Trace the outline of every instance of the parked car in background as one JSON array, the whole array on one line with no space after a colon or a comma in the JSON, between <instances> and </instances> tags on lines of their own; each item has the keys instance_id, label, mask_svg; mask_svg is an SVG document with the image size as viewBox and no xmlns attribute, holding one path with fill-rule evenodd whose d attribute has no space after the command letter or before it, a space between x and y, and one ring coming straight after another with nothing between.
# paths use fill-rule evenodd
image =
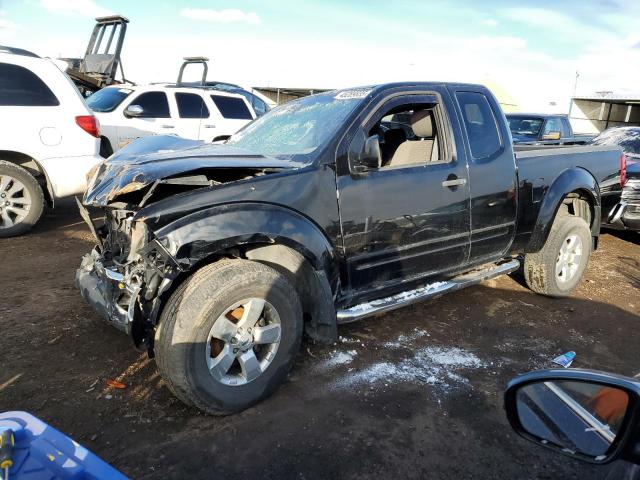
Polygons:
<instances>
[{"instance_id":1,"label":"parked car in background","mask_svg":"<svg viewBox=\"0 0 640 480\"><path fill-rule=\"evenodd\" d=\"M81 211L99 246L83 258L75 280L87 302L111 324L132 336L135 344L156 357L160 371L174 393L185 402L217 415L244 409L271 394L287 376L296 356L304 331L316 341L335 342L338 325L436 297L518 269L523 258L525 281L534 292L557 297L566 296L577 286L598 243L603 204L613 190L619 192L620 148L597 146L514 150L502 111L494 96L483 86L461 84L401 83L334 91L306 97L273 109L222 144L210 145L174 137L144 137L109 158L92 172L84 204L101 210L105 220L96 224L82 205Z\"/></svg>"},{"instance_id":2,"label":"parked car in background","mask_svg":"<svg viewBox=\"0 0 640 480\"><path fill-rule=\"evenodd\" d=\"M598 135L592 140L591 144L596 145L616 145L620 147L625 154L629 165L640 162L640 127L615 127L606 130Z\"/></svg>"},{"instance_id":3,"label":"parked car in background","mask_svg":"<svg viewBox=\"0 0 640 480\"><path fill-rule=\"evenodd\" d=\"M171 134L185 138L209 142L226 139L258 116L254 108L245 95L229 89L197 85L153 84L145 86L122 85L106 87L96 92L86 99L87 104L93 111L100 122L102 134L102 154L107 156L138 138L150 135Z\"/></svg>"},{"instance_id":4,"label":"parked car in background","mask_svg":"<svg viewBox=\"0 0 640 480\"><path fill-rule=\"evenodd\" d=\"M515 144L546 145L581 145L589 143L594 135L576 135L573 131L567 115L542 114L510 113L506 115L513 142Z\"/></svg>"},{"instance_id":5,"label":"parked car in background","mask_svg":"<svg viewBox=\"0 0 640 480\"><path fill-rule=\"evenodd\" d=\"M608 227L619 229L640 230L640 127L615 127L606 130L592 140L592 144L604 146L618 146L623 150L626 160L626 166L624 174L624 185L620 201L610 213L609 218L604 224Z\"/></svg>"},{"instance_id":6,"label":"parked car in background","mask_svg":"<svg viewBox=\"0 0 640 480\"><path fill-rule=\"evenodd\" d=\"M268 112L276 103L258 92L248 90L238 85L225 82L211 81L206 81L205 84L208 87L239 94L245 97L252 107L257 117L261 116ZM200 86L202 82L193 82L192 86ZM184 85L189 85L186 81Z\"/></svg>"},{"instance_id":7,"label":"parked car in background","mask_svg":"<svg viewBox=\"0 0 640 480\"><path fill-rule=\"evenodd\" d=\"M619 204L613 209L606 224L607 227L612 227L618 229L633 230L640 231L640 161L627 166L625 174L625 182Z\"/></svg>"},{"instance_id":8,"label":"parked car in background","mask_svg":"<svg viewBox=\"0 0 640 480\"><path fill-rule=\"evenodd\" d=\"M58 198L83 193L86 187L86 176L89 170L102 159L99 155L99 123L85 104L83 98L69 78L52 60L41 58L35 54L21 49L0 46L0 237L7 237L21 234L29 230L41 217L45 203L52 207Z\"/></svg>"}]
</instances>

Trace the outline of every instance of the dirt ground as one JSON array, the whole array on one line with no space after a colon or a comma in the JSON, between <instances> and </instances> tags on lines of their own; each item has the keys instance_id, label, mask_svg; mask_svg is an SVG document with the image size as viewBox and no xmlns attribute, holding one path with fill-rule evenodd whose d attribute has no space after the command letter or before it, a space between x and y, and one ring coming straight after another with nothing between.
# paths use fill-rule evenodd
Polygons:
<instances>
[{"instance_id":1,"label":"dirt ground","mask_svg":"<svg viewBox=\"0 0 640 480\"><path fill-rule=\"evenodd\" d=\"M0 411L25 409L73 437L132 478L266 478L289 479L395 477L477 479L603 479L608 468L581 464L523 441L508 427L502 406L502 392L508 380L517 373L551 366L551 358L569 350L577 351L574 367L596 368L630 375L637 374L640 337L640 234L604 234L589 267L587 278L572 299L554 300L531 294L517 277L503 277L451 295L341 328L341 341L330 348L304 344L289 381L270 399L240 414L222 418L205 416L174 399L159 377L153 361L133 348L130 339L100 321L75 290L72 280L81 255L90 250L93 241L71 202L65 202L28 236L0 240ZM106 379L116 379L128 385L123 391L106 386Z\"/></svg>"}]
</instances>

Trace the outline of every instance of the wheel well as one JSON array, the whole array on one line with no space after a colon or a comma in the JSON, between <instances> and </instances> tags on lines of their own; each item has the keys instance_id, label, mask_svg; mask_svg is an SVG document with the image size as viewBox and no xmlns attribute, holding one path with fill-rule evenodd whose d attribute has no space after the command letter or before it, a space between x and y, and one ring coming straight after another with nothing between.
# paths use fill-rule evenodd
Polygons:
<instances>
[{"instance_id":1,"label":"wheel well","mask_svg":"<svg viewBox=\"0 0 640 480\"><path fill-rule=\"evenodd\" d=\"M0 159L19 166L28 171L38 182L42 188L47 203L51 208L53 205L53 197L45 172L36 160L26 154L19 152L7 150L0 150Z\"/></svg>"},{"instance_id":2,"label":"wheel well","mask_svg":"<svg viewBox=\"0 0 640 480\"><path fill-rule=\"evenodd\" d=\"M595 211L593 198L587 193L581 190L577 190L570 193L564 198L561 206L568 214L579 217L584 219L591 228L595 219Z\"/></svg>"},{"instance_id":3,"label":"wheel well","mask_svg":"<svg viewBox=\"0 0 640 480\"><path fill-rule=\"evenodd\" d=\"M113 148L108 138L104 136L100 136L100 151L99 153L101 157L106 158L107 158L113 154Z\"/></svg>"},{"instance_id":4,"label":"wheel well","mask_svg":"<svg viewBox=\"0 0 640 480\"><path fill-rule=\"evenodd\" d=\"M305 326L305 331L310 338L320 343L334 343L337 338L337 328L335 308L330 285L324 273L316 270L308 259L294 249L281 244L252 244L233 247L206 258L191 267L188 272L183 273L174 279L169 288L161 294L160 306L154 320L158 322L163 308L171 294L188 278L196 271L223 258L242 258L262 263L276 270L285 276L297 290L302 304Z\"/></svg>"}]
</instances>

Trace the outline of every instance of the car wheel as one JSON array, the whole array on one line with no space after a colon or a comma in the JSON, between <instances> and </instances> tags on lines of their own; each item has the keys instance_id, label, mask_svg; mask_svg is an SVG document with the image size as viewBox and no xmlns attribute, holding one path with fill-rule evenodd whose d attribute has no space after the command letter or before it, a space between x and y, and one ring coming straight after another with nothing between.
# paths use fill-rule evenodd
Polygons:
<instances>
[{"instance_id":1,"label":"car wheel","mask_svg":"<svg viewBox=\"0 0 640 480\"><path fill-rule=\"evenodd\" d=\"M591 251L591 233L588 225L584 219L566 214L561 214L556 217L544 247L538 252L525 254L524 269L525 280L530 289L538 293L555 297L562 297L570 295L580 281L587 267Z\"/></svg>"},{"instance_id":2,"label":"car wheel","mask_svg":"<svg viewBox=\"0 0 640 480\"><path fill-rule=\"evenodd\" d=\"M28 171L21 167L0 159L0 237L10 237L20 235L31 229L41 217L44 207L44 195L41 187L37 181Z\"/></svg>"},{"instance_id":3,"label":"car wheel","mask_svg":"<svg viewBox=\"0 0 640 480\"><path fill-rule=\"evenodd\" d=\"M281 273L263 264L245 260L223 260L199 269L171 295L161 315L155 337L156 360L160 372L174 394L184 402L212 414L223 415L243 410L272 394L285 379L292 366L301 342L303 325L301 304L296 290Z\"/></svg>"}]
</instances>

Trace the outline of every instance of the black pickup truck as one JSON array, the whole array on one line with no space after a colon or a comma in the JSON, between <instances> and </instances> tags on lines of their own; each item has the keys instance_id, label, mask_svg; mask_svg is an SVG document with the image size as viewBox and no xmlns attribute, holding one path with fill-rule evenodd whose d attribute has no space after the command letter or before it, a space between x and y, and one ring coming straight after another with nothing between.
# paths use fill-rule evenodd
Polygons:
<instances>
[{"instance_id":1,"label":"black pickup truck","mask_svg":"<svg viewBox=\"0 0 640 480\"><path fill-rule=\"evenodd\" d=\"M533 291L552 296L567 296L578 283L597 244L602 216L619 200L619 149L615 147L573 147L514 153L507 122L493 95L483 86L460 84L402 83L321 93L279 106L245 127L225 144L203 144L174 137L148 137L137 141L94 168L81 210L99 245L83 258L75 280L84 297L107 321L131 335L136 346L155 356L160 372L178 398L210 413L223 414L241 410L271 394L285 378L299 348L304 331L314 341L335 342L338 325L435 297L517 269L523 264L526 281ZM105 222L93 222L85 207L99 207Z\"/></svg>"},{"instance_id":2,"label":"black pickup truck","mask_svg":"<svg viewBox=\"0 0 640 480\"><path fill-rule=\"evenodd\" d=\"M595 135L576 135L573 131L571 124L567 115L547 114L508 113L506 116L512 136L513 144L541 145L584 145L590 143Z\"/></svg>"}]
</instances>

